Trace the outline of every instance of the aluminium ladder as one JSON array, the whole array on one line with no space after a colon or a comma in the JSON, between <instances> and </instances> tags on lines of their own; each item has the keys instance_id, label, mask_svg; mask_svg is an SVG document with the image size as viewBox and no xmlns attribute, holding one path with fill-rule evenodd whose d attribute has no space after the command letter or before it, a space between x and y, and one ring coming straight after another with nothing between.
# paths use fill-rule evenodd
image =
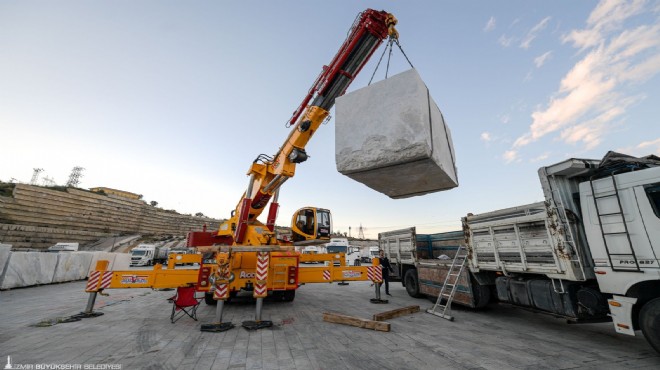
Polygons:
<instances>
[{"instance_id":1,"label":"aluminium ladder","mask_svg":"<svg viewBox=\"0 0 660 370\"><path fill-rule=\"evenodd\" d=\"M450 315L452 302L458 286L458 282L466 264L468 255L467 252L463 246L459 246L451 265L448 271L444 282L434 306L425 312L453 321L454 317ZM445 300L444 304L441 303Z\"/></svg>"},{"instance_id":2,"label":"aluminium ladder","mask_svg":"<svg viewBox=\"0 0 660 370\"><path fill-rule=\"evenodd\" d=\"M601 232L602 238L612 271L642 272L639 262L634 250L633 245L621 202L621 198L618 190L615 175L614 171L609 177L611 181L613 189L613 194L596 196L593 176L590 180L590 184L596 212ZM611 216L620 218L620 223L623 227L623 231L606 231L603 223L603 217ZM629 250L629 252L617 253L612 253L612 249L611 240L607 237L620 235L625 236L624 243L624 250ZM611 198L616 199L615 210L611 212L603 212L599 204L598 199ZM621 266L615 266L612 257L619 258L629 258L634 264L634 266L623 267ZM621 259L617 262L621 263Z\"/></svg>"}]
</instances>

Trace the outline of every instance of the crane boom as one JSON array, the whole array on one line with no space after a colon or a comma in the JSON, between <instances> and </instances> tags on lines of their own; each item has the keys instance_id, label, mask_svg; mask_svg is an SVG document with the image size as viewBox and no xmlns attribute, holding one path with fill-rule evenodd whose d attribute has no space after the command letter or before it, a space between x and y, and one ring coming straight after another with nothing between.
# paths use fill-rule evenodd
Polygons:
<instances>
[{"instance_id":1,"label":"crane boom","mask_svg":"<svg viewBox=\"0 0 660 370\"><path fill-rule=\"evenodd\" d=\"M215 321L201 326L201 330L217 332L231 329L235 325L222 321L224 303L240 291L251 291L256 301L255 320L242 322L249 330L272 326L271 321L261 319L263 300L267 296L286 301L292 301L299 286L308 283L329 283L335 281L372 281L376 286L376 297L372 302L381 304L379 285L382 281L381 266L376 258L371 266L347 266L344 253L303 255L293 250L290 243L279 243L274 232L278 192L283 183L294 175L296 165L307 159L305 147L314 133L326 118L337 97L343 94L373 53L386 37L398 38L395 26L396 18L387 12L368 9L358 15L349 32L348 36L329 65L324 67L291 119L292 130L274 157L259 155L248 171L250 178L247 188L230 219L221 224L217 234L204 231L188 233L187 245L207 254L184 255L170 254L166 270L158 263L152 270L128 271L108 271L109 261L98 261L85 290L90 293L84 316L93 318L96 295L105 289L146 287L177 288L194 287L196 291L204 292L207 304L217 304ZM317 232L330 234L330 215L329 210L317 208L302 208L294 220L302 223L312 221L316 226L312 235L303 230L303 240L317 239ZM266 225L256 219L271 201ZM322 266L299 269L301 262L323 262ZM191 269L181 269L176 266L193 263L200 267Z\"/></svg>"},{"instance_id":2,"label":"crane boom","mask_svg":"<svg viewBox=\"0 0 660 370\"><path fill-rule=\"evenodd\" d=\"M398 21L393 15L384 11L368 9L358 15L349 32L348 36L329 65L324 67L300 105L294 112L289 122L292 128L284 143L273 157L261 155L254 161L247 173L250 177L248 188L237 205L232 217L220 226L218 234L236 245L268 245L276 243L273 232L278 208L277 193L284 182L294 176L296 165L305 161L308 157L305 147L322 122L327 118L336 98L342 95L384 39L388 37L397 38L398 34L394 27ZM272 198L266 225L261 224L257 219ZM250 226L260 228L257 234L249 232Z\"/></svg>"}]
</instances>

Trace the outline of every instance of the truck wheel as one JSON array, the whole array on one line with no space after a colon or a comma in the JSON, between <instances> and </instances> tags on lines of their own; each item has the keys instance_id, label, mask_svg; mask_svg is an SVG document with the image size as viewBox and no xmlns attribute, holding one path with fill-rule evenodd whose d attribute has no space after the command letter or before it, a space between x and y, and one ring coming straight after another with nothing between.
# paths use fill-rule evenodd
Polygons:
<instances>
[{"instance_id":1,"label":"truck wheel","mask_svg":"<svg viewBox=\"0 0 660 370\"><path fill-rule=\"evenodd\" d=\"M642 332L649 343L656 351L660 353L660 298L655 298L644 305L641 310L639 316L639 321Z\"/></svg>"},{"instance_id":2,"label":"truck wheel","mask_svg":"<svg viewBox=\"0 0 660 370\"><path fill-rule=\"evenodd\" d=\"M405 274L404 279L406 290L408 294L412 297L417 298L423 297L419 290L419 282L417 273L416 269L409 269Z\"/></svg>"},{"instance_id":3,"label":"truck wheel","mask_svg":"<svg viewBox=\"0 0 660 370\"><path fill-rule=\"evenodd\" d=\"M490 287L486 285L481 285L477 283L477 282L473 280L472 285L474 297L475 308L483 308L489 303L490 299Z\"/></svg>"}]
</instances>

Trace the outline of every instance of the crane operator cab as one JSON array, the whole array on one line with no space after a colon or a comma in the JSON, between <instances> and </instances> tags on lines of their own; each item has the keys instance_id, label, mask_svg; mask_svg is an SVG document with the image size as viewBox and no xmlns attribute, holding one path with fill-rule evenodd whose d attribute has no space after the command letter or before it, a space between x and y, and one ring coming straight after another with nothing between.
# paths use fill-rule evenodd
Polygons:
<instances>
[{"instance_id":1,"label":"crane operator cab","mask_svg":"<svg viewBox=\"0 0 660 370\"><path fill-rule=\"evenodd\" d=\"M326 209L311 207L306 207L300 209L294 213L291 226L294 243L319 240L329 240L332 229L330 211Z\"/></svg>"}]
</instances>

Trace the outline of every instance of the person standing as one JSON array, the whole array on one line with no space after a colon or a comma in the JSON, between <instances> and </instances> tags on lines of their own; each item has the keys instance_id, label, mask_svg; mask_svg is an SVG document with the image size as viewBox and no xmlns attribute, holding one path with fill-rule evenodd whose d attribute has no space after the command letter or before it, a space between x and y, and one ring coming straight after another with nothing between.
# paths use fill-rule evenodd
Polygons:
<instances>
[{"instance_id":1,"label":"person standing","mask_svg":"<svg viewBox=\"0 0 660 370\"><path fill-rule=\"evenodd\" d=\"M389 273L393 271L388 258L386 257L385 256L384 250L380 249L382 250L379 250L379 257L380 263L382 270L382 275L385 287L385 291L386 295L392 296L391 295L389 291Z\"/></svg>"}]
</instances>

